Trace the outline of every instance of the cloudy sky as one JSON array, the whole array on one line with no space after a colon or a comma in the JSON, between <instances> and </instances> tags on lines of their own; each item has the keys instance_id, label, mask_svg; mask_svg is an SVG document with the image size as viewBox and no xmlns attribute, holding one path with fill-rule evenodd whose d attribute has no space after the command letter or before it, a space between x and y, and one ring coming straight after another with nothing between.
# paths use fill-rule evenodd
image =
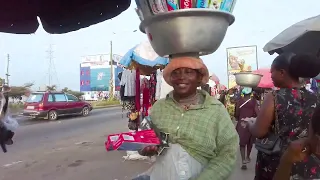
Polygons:
<instances>
[{"instance_id":1,"label":"cloudy sky","mask_svg":"<svg viewBox=\"0 0 320 180\"><path fill-rule=\"evenodd\" d=\"M9 53L11 58L10 69L11 78L10 80L12 85L19 85L29 82L34 82L37 88L48 83L48 53L46 52L49 48L50 44L53 44L54 61L56 73L52 72L53 76L53 83L59 85L60 88L67 87L75 90L79 90L79 69L80 57L85 55L102 54L107 54L110 49L110 40L113 40L113 52L117 54L125 54L130 48L143 41L147 40L146 35L138 31L134 32L132 31L137 30L140 22L134 10L136 6L133 0L130 8L114 19L74 32L61 35L50 35L40 28L35 34L27 35L16 35L0 33L0 77L4 77L6 64L6 57ZM210 71L215 73L221 80L222 84L227 84L227 69L226 48L237 46L258 45L258 55L259 67L269 67L274 57L262 51L263 46L276 35L289 26L301 20L320 14L319 8L320 2L315 0L300 1L296 0L238 0L234 12L236 19L235 23L229 28L226 36L220 48L213 54L203 57Z\"/></svg>"}]
</instances>

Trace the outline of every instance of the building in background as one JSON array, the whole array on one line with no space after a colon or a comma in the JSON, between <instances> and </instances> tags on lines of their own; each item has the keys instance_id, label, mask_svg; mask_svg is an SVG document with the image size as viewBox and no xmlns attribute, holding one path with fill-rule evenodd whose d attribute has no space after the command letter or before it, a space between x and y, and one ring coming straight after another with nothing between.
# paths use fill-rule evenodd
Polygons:
<instances>
[{"instance_id":1,"label":"building in background","mask_svg":"<svg viewBox=\"0 0 320 180\"><path fill-rule=\"evenodd\" d=\"M111 71L111 66L110 55L106 54L101 55L94 55L86 56L82 57L80 65L80 91L84 93L84 100L96 100L106 98L109 96L110 87ZM119 66L119 62L122 57L118 55L114 55L113 58L113 78L112 76L113 82L114 92L117 94L120 89L120 81L117 75L124 70Z\"/></svg>"}]
</instances>

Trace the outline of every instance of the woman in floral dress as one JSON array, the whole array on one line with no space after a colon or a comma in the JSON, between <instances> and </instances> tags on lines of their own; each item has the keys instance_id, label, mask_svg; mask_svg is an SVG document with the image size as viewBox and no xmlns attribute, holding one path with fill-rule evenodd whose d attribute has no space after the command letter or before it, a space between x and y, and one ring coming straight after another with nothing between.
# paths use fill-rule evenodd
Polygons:
<instances>
[{"instance_id":1,"label":"woman in floral dress","mask_svg":"<svg viewBox=\"0 0 320 180\"><path fill-rule=\"evenodd\" d=\"M271 66L271 77L275 86L280 88L279 90L275 90L267 94L265 98L256 120L249 122L249 127L252 135L258 138L262 138L266 137L268 133L274 132L275 119L277 122L279 131L278 132L282 143L280 147L282 151L280 154L266 154L259 151L257 157L255 180L272 180L279 164L281 155L287 148L291 142L304 137L308 136L308 129L314 110L317 105L319 100L317 96L299 85L299 77L308 78L315 77L320 71L319 60L312 56L308 55L296 55L292 53L285 53L276 57ZM320 170L319 166L313 157L308 157L305 161L297 163L292 167L291 178L298 179L319 179L320 175L316 172Z\"/></svg>"},{"instance_id":2,"label":"woman in floral dress","mask_svg":"<svg viewBox=\"0 0 320 180\"><path fill-rule=\"evenodd\" d=\"M302 179L298 176L291 176L292 166L296 163L303 161L309 158L307 157L313 156L313 158L318 159L320 156L320 120L319 122L320 116L320 107L317 107L312 117L311 124L309 131L308 138L302 138L290 143L290 145L287 149L283 154L280 161L278 168L273 180L289 180L290 178L294 180L297 179ZM319 177L320 171L318 171L319 165L320 164L316 164L315 166L311 168L312 177Z\"/></svg>"}]
</instances>

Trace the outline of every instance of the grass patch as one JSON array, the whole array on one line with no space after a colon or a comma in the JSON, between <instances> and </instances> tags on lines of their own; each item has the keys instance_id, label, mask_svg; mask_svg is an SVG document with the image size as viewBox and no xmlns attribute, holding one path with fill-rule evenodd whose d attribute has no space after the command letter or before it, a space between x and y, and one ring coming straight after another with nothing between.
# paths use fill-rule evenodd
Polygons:
<instances>
[{"instance_id":1,"label":"grass patch","mask_svg":"<svg viewBox=\"0 0 320 180\"><path fill-rule=\"evenodd\" d=\"M118 100L103 100L101 101L97 101L91 102L92 107L95 108L102 108L110 106L115 106L120 105L120 101Z\"/></svg>"},{"instance_id":2,"label":"grass patch","mask_svg":"<svg viewBox=\"0 0 320 180\"><path fill-rule=\"evenodd\" d=\"M9 109L11 113L14 113L22 111L24 107L24 104L22 103L9 103Z\"/></svg>"}]
</instances>

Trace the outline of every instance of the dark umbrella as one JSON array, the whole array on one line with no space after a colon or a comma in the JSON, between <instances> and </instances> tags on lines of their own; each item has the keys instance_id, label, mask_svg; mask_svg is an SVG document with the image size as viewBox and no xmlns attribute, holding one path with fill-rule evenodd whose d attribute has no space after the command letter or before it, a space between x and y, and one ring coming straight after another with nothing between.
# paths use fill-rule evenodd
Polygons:
<instances>
[{"instance_id":1,"label":"dark umbrella","mask_svg":"<svg viewBox=\"0 0 320 180\"><path fill-rule=\"evenodd\" d=\"M293 25L286 29L275 37L269 42L264 46L263 50L271 54L276 53L280 54L286 52L292 52L297 54L300 53L311 53L315 55L319 53L320 45L320 15L319 15L299 22Z\"/></svg>"},{"instance_id":2,"label":"dark umbrella","mask_svg":"<svg viewBox=\"0 0 320 180\"><path fill-rule=\"evenodd\" d=\"M78 30L104 21L115 17L130 7L131 0L18 0L0 0L0 32L19 34L30 34L36 32L39 26L39 23L36 17L39 17L45 31L52 34L60 34Z\"/></svg>"}]
</instances>

